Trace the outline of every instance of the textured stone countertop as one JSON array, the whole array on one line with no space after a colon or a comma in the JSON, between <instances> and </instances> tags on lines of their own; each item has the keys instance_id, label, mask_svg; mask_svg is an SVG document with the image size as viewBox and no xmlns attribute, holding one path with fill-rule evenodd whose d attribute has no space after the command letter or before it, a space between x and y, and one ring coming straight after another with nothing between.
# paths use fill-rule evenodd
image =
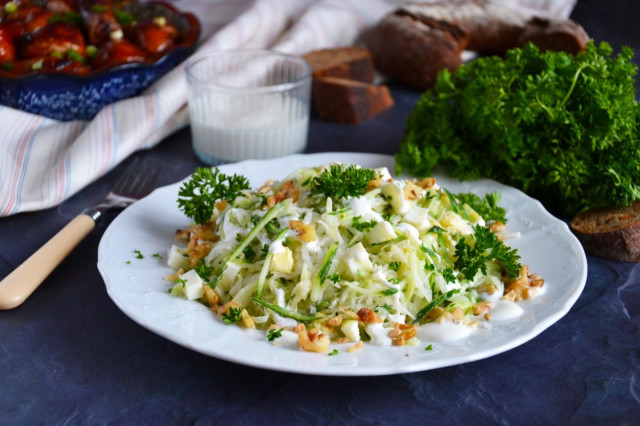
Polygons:
<instances>
[{"instance_id":1,"label":"textured stone countertop","mask_svg":"<svg viewBox=\"0 0 640 426\"><path fill-rule=\"evenodd\" d=\"M611 424L640 424L640 265L612 262L588 256L588 276L585 290L566 316L531 341L499 355L466 364L417 373L372 377L322 377L267 371L219 360L184 348L141 327L123 314L108 296L96 266L98 245L109 220L102 222L25 303L17 309L0 313L0 424L283 424ZM0 278L8 273L85 207L94 203L106 193L126 164L122 164L113 172L88 187L57 208L0 219ZM363 124L352 126L312 121L307 152L338 151L394 153L403 132L404 121L420 94L394 85L395 108ZM572 16L597 40L608 40L616 50L622 43L640 50L637 2L631 0L610 2L579 0ZM199 164L190 147L190 132L186 128L139 156L157 158L165 164L159 185L172 183L187 176Z\"/></svg>"}]
</instances>

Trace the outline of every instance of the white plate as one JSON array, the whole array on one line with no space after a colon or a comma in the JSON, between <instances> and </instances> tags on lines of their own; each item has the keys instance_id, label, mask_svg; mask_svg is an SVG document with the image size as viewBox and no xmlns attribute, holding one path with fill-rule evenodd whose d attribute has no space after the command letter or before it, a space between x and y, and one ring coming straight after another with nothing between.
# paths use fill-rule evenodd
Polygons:
<instances>
[{"instance_id":1,"label":"white plate","mask_svg":"<svg viewBox=\"0 0 640 426\"><path fill-rule=\"evenodd\" d=\"M379 375L421 371L478 360L507 351L532 339L567 313L580 294L586 282L587 266L584 251L565 223L550 215L540 203L517 190L489 180L462 183L436 175L439 184L454 192L473 192L481 194L497 190L503 194L501 205L508 209L508 230L521 232L521 239L509 241L531 270L545 278L546 292L537 298L520 303L525 312L519 320L505 323L491 323L491 328L480 328L466 340L455 343L432 343L432 351L425 351L428 341L412 347L380 347L367 345L362 349L349 354L342 346L338 355L332 356L272 345L267 342L264 333L224 324L202 304L169 296L169 284L163 278L172 271L165 263L167 249L172 245L175 230L189 225L189 220L178 210L176 200L180 183L161 188L122 212L107 229L99 246L98 267L104 279L109 296L124 313L141 325L174 342L207 355L237 363L268 369L307 374L346 376ZM393 172L395 164L393 157L373 154L324 153L309 155L295 155L273 160L243 162L221 166L221 172L245 174L255 188L270 178L281 179L298 167L320 165L338 161L370 167L386 166ZM138 250L146 257L137 260L134 250ZM163 260L153 257L155 253L162 254Z\"/></svg>"}]
</instances>

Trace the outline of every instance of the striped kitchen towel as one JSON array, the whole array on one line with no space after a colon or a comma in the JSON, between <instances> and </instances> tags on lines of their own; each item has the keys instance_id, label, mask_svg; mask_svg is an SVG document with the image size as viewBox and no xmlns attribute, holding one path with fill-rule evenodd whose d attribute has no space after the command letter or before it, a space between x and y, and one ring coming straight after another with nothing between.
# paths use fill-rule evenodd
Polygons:
<instances>
[{"instance_id":1,"label":"striped kitchen towel","mask_svg":"<svg viewBox=\"0 0 640 426\"><path fill-rule=\"evenodd\" d=\"M186 106L186 82L183 63L159 80L141 95L108 105L90 121L61 122L9 108L0 105L0 217L55 206L106 173L135 151L154 146L170 134L188 123L188 112ZM179 9L193 11L201 21L203 29L203 40L196 53L206 50L244 47L269 48L300 55L312 49L354 44L361 33L387 13L401 4L404 0L263 0L245 1L175 0ZM558 16L568 16L576 0L517 0L521 5Z\"/></svg>"}]
</instances>

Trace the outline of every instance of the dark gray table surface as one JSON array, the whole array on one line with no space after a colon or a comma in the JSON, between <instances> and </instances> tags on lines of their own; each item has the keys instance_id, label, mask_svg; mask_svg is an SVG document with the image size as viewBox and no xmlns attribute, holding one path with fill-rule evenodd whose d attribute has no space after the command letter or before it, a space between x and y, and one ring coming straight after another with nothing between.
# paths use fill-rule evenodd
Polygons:
<instances>
[{"instance_id":1,"label":"dark gray table surface","mask_svg":"<svg viewBox=\"0 0 640 426\"><path fill-rule=\"evenodd\" d=\"M222 361L186 349L142 328L122 313L110 299L96 267L98 244L110 220L105 221L69 256L22 306L10 311L0 311L0 424L303 424L640 424L640 265L588 258L588 277L585 290L567 315L534 339L508 352L480 361L425 372L377 377L321 377L266 371ZM80 211L102 198L130 160L56 208L0 219L0 278L5 276ZM394 108L363 124L355 126L312 121L307 152L340 151L395 153L403 131L404 121L420 94L400 87L393 87ZM639 1L579 1L572 16L596 40L608 40L616 50L624 43L640 51ZM184 128L152 149L135 155L156 158L165 163L159 186L183 179L199 164L190 148L190 131Z\"/></svg>"}]
</instances>

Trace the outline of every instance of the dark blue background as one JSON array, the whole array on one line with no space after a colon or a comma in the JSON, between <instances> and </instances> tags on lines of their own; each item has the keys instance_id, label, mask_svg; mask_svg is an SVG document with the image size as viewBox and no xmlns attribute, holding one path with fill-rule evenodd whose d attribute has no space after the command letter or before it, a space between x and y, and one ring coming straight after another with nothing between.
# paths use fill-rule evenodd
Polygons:
<instances>
[{"instance_id":1,"label":"dark blue background","mask_svg":"<svg viewBox=\"0 0 640 426\"><path fill-rule=\"evenodd\" d=\"M86 239L21 307L0 313L0 424L292 424L611 424L640 424L640 267L588 257L589 271L585 290L569 313L552 327L520 347L485 360L426 372L391 376L351 378L307 376L259 370L222 361L193 352L145 330L123 314L110 300L96 267L98 242L110 220L105 221ZM5 276L80 211L104 197L128 161L57 208L22 214L0 220L0 278ZM419 97L419 93L393 86L396 107L358 126L311 121L308 152L357 151L393 154L402 135L405 118ZM640 2L580 0L572 16L596 41L608 40L616 50L624 43L640 51ZM136 155L159 159L165 164L159 185L172 183L187 176L199 164L190 148L190 130L181 130L153 149Z\"/></svg>"}]
</instances>

